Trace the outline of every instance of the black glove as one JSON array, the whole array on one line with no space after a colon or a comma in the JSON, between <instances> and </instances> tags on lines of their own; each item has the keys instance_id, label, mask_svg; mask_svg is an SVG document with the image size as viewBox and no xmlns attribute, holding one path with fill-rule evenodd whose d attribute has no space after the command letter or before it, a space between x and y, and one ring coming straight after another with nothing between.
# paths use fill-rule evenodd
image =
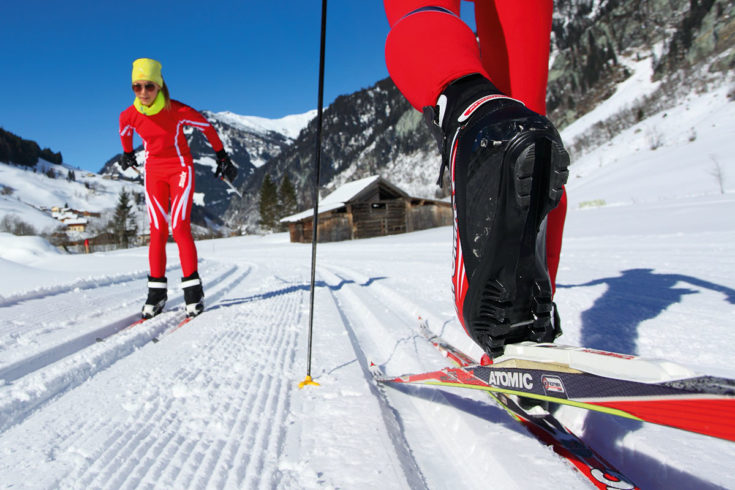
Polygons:
<instances>
[{"instance_id":1,"label":"black glove","mask_svg":"<svg viewBox=\"0 0 735 490\"><path fill-rule=\"evenodd\" d=\"M135 155L136 154L132 151L130 152L124 152L119 164L124 172L127 168L133 167L137 167L138 164Z\"/></svg>"},{"instance_id":2,"label":"black glove","mask_svg":"<svg viewBox=\"0 0 735 490\"><path fill-rule=\"evenodd\" d=\"M233 183L238 173L236 166L232 162L224 149L216 152L217 163L217 167L215 171L215 176L219 178L223 178L228 180L229 182Z\"/></svg>"}]
</instances>

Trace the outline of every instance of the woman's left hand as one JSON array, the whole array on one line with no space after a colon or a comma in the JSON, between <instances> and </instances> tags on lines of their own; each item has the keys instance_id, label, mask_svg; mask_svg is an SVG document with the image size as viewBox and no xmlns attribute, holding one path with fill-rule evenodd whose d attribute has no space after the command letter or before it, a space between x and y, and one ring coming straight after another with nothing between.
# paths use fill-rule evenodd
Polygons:
<instances>
[{"instance_id":1,"label":"woman's left hand","mask_svg":"<svg viewBox=\"0 0 735 490\"><path fill-rule=\"evenodd\" d=\"M233 183L237 175L237 168L230 159L225 150L223 149L216 153L217 159L217 167L215 171L215 176L222 179L226 179Z\"/></svg>"}]
</instances>

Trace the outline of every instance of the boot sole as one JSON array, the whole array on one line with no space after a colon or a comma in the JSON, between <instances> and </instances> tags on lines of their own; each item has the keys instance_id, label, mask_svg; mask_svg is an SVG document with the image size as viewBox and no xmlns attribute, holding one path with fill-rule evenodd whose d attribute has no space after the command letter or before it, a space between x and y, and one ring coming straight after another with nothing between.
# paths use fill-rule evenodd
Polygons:
<instances>
[{"instance_id":1,"label":"boot sole","mask_svg":"<svg viewBox=\"0 0 735 490\"><path fill-rule=\"evenodd\" d=\"M478 266L469 285L465 301L465 324L469 325L474 337L493 358L502 355L505 344L527 340L540 341L552 341L554 337L551 296L552 292L546 265L545 248L545 218L559 203L568 174L569 157L554 132L542 129L529 129L519 133L506 144L488 154L489 159L481 164L500 165L496 207L482 256L483 260Z\"/></svg>"}]
</instances>

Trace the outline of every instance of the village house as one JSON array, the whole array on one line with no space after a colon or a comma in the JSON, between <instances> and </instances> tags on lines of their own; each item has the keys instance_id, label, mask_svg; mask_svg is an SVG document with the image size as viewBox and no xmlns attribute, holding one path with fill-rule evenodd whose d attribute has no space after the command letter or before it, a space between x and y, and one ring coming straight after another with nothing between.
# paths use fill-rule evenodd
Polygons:
<instances>
[{"instance_id":1,"label":"village house","mask_svg":"<svg viewBox=\"0 0 735 490\"><path fill-rule=\"evenodd\" d=\"M67 231L84 233L88 224L88 220L85 218L69 218L62 221L66 227Z\"/></svg>"},{"instance_id":2,"label":"village house","mask_svg":"<svg viewBox=\"0 0 735 490\"><path fill-rule=\"evenodd\" d=\"M89 221L87 217L100 217L102 213L95 212L74 210L68 207L55 206L51 208L51 215L56 219L65 225L67 231L85 233Z\"/></svg>"},{"instance_id":3,"label":"village house","mask_svg":"<svg viewBox=\"0 0 735 490\"><path fill-rule=\"evenodd\" d=\"M452 225L451 203L430 199L411 197L406 192L379 176L372 176L345 184L319 201L318 230L318 242L325 242L374 237L410 232L440 226ZM310 242L313 234L313 208L281 219L280 222L288 225L291 242Z\"/></svg>"}]
</instances>

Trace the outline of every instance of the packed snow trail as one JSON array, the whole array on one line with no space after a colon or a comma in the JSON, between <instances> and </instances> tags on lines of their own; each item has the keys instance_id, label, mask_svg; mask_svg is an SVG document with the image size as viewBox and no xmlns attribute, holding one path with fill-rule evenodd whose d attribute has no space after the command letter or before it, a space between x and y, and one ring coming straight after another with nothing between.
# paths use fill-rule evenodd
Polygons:
<instances>
[{"instance_id":1,"label":"packed snow trail","mask_svg":"<svg viewBox=\"0 0 735 490\"><path fill-rule=\"evenodd\" d=\"M208 241L199 243L207 311L156 344L150 340L178 323L182 315L181 293L172 279L165 313L132 329L113 333L112 323L137 316L145 289L145 271L139 272L146 250L140 249L88 256L53 256L53 268L42 261L34 265L56 281L55 286L5 292L10 301L0 308L0 368L13 373L0 387L0 483L19 488L370 488L471 488L492 484L502 488L589 487L568 464L525 432L483 394L426 388L403 391L378 389L365 368L368 359L392 373L438 369L449 364L415 329L418 313L441 335L473 356L479 353L457 323L448 291L451 233L450 227L399 236L320 245L315 312L313 376L322 386L297 389L305 374L306 330L308 320L309 246L289 243L286 235ZM562 343L578 344L580 338L627 342L641 355L658 355L702 367L704 372L732 377L730 342L711 343L712 338L731 338L732 287L727 285L735 262L727 244L735 241L734 231L707 231L707 243L701 243L701 234L626 234L624 226L618 228L625 240L587 236L601 219L638 227L625 209L572 211L569 223L585 231L567 238L559 301L565 328ZM720 488L729 486L729 461L735 460L735 444L674 430L571 409L557 414L564 423L643 488ZM626 270L643 269L647 293L633 297L626 293ZM88 309L53 319L73 298L77 286ZM111 329L102 343L77 340L102 329ZM634 326L634 332L618 332L611 326L622 320ZM692 338L691 327L694 321L709 338ZM660 254L661 236L665 237L669 254ZM729 212L725 197L714 211ZM61 270L67 274L67 282L57 282ZM683 287L689 294L671 295ZM169 279L181 274L172 268Z\"/></svg>"},{"instance_id":2,"label":"packed snow trail","mask_svg":"<svg viewBox=\"0 0 735 490\"><path fill-rule=\"evenodd\" d=\"M170 326L169 312L109 338L103 343L86 347L56 363L30 373L27 378L49 370L60 370L75 379L71 384L60 385L51 397L33 407L33 412L5 432L2 437L25 441L12 452L27 452L22 463L0 469L4 484L34 481L33 486L68 486L84 488L129 488L153 484L167 488L240 487L269 487L277 481L278 465L277 456L286 425L299 319L303 311L304 288L291 288L275 278L254 281L246 267L220 295L216 286L208 289L209 310L157 344L135 342L138 337L148 338ZM33 398L34 388L22 378L6 387L14 399ZM108 350L115 359L98 371L95 350ZM77 358L94 358L88 370L76 370L73 361ZM37 474L39 461L46 461L42 479ZM50 433L42 429L54 427Z\"/></svg>"},{"instance_id":3,"label":"packed snow trail","mask_svg":"<svg viewBox=\"0 0 735 490\"><path fill-rule=\"evenodd\" d=\"M396 366L438 366L442 361L430 345L416 338L405 310L387 311L379 294L373 294L371 281L342 267L338 275L326 268L320 270L317 301L318 327L315 345L321 388L296 389L302 375L308 298L308 270L300 249L295 261L254 256L233 265L204 260L202 268L207 287L208 311L154 345L149 339L174 326L181 317L180 298L172 293L166 313L130 329L109 334L103 342L81 342L80 338L99 331L106 318L125 316L140 298L145 280L110 282L109 286L87 290L89 301L108 313L93 311L54 323L52 313L74 290L19 301L5 310L20 317L24 308L34 308L47 318L34 327L30 312L25 321L30 342L7 347L3 353L14 362L13 378L0 387L0 411L3 415L0 468L3 484L37 488L251 488L370 487L378 480L387 488L438 488L451 483L470 487L483 483L492 453L502 454L509 469L495 478L510 488L522 488L513 471L519 457L542 474L554 474L570 488L584 488L568 468L503 419L505 415L493 406L446 394L425 399L400 393L380 394L358 359L368 356ZM493 451L493 438L511 442L520 456L504 451ZM468 405L464 413L455 406Z\"/></svg>"},{"instance_id":4,"label":"packed snow trail","mask_svg":"<svg viewBox=\"0 0 735 490\"><path fill-rule=\"evenodd\" d=\"M145 279L145 274L133 280L114 281L97 287L92 295L72 285L65 289L58 288L51 294L43 295L8 306L4 312L10 320L3 330L1 345L9 347L0 353L0 380L12 381L46 365L53 363L121 330L134 322L140 317L139 313L132 313L145 299L144 291L140 290L141 279ZM211 285L219 286L235 272L235 267L219 267L209 271L212 276ZM169 310L184 303L179 296L169 301ZM37 353L37 345L47 346L46 350ZM134 297L131 292L137 293Z\"/></svg>"},{"instance_id":5,"label":"packed snow trail","mask_svg":"<svg viewBox=\"0 0 735 490\"><path fill-rule=\"evenodd\" d=\"M394 441L408 444L413 462L402 462L407 469L415 462L423 472L422 479L431 488L481 488L487 484L489 474L477 469L486 468L492 472L492 483L500 488L523 488L528 485L541 485L546 478L565 483L565 488L588 488L555 454L549 457L547 448L540 446L532 437L523 437L523 431L509 420L503 411L481 396L426 390L410 390L406 393L380 388L395 413L402 433ZM446 360L415 330L416 306L399 292L380 285L379 278L369 278L347 268L334 268L331 274L322 269L324 275L339 280L340 287L332 289L337 306L351 336L355 337L355 350L364 367L368 358L380 366L390 365L392 370L402 366L409 370L442 365ZM518 463L522 463L531 477L518 479ZM499 450L500 447L512 447L511 451ZM365 373L366 378L372 381L372 374Z\"/></svg>"}]
</instances>

